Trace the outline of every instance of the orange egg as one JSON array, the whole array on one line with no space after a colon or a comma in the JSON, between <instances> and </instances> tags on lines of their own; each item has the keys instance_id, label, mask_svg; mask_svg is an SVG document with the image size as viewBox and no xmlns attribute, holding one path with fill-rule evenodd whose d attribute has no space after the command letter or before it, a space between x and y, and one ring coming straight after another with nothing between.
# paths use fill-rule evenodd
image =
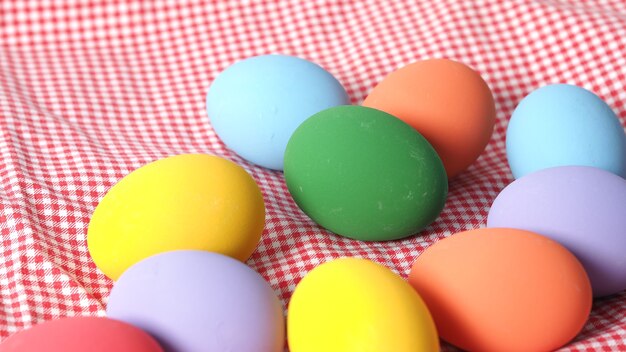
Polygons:
<instances>
[{"instance_id":1,"label":"orange egg","mask_svg":"<svg viewBox=\"0 0 626 352\"><path fill-rule=\"evenodd\" d=\"M499 228L486 228L458 233L436 243L424 251L416 260L409 275L409 281L426 303L434 319L438 331L443 339L463 349L471 351L503 351L516 352L550 351L561 347L576 336L583 326L591 310L592 294L589 280L582 266L572 254L555 241L528 231Z\"/></svg>"},{"instance_id":2,"label":"orange egg","mask_svg":"<svg viewBox=\"0 0 626 352\"><path fill-rule=\"evenodd\" d=\"M492 94L488 86L479 74L464 64L446 59L431 59L410 64L391 73L378 84L364 101L363 105L381 110L396 116L420 132L434 147L443 161L448 177L452 178L464 170L475 161L485 148L492 135L495 119L495 108Z\"/></svg>"}]
</instances>

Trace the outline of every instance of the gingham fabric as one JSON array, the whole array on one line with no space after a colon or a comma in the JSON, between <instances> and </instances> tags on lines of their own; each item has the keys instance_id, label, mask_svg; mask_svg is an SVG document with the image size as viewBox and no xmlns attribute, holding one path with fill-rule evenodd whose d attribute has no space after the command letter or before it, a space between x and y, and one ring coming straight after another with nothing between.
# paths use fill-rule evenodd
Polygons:
<instances>
[{"instance_id":1,"label":"gingham fabric","mask_svg":"<svg viewBox=\"0 0 626 352\"><path fill-rule=\"evenodd\" d=\"M2 0L0 4L0 334L2 338L37 323L63 316L103 315L112 282L96 269L87 251L86 232L91 214L108 189L129 172L151 161L179 153L209 153L233 160L250 172L261 187L267 207L266 227L262 240L248 264L264 276L286 304L298 281L313 267L332 258L347 256L365 257L385 264L405 278L414 259L432 242L459 231L484 226L489 206L500 190L513 180L505 158L504 141L507 121L517 103L530 91L547 83L565 82L582 86L599 94L626 122L626 3L622 1L381 1L186 1L32 1ZM479 71L493 90L497 106L497 125L491 142L476 164L451 182L448 200L440 218L422 233L404 240L380 243L364 243L335 236L318 227L300 211L287 192L282 173L253 166L227 149L215 135L205 111L205 95L214 76L233 62L254 55L269 53L293 54L313 61L328 69L345 85L353 103L359 104L376 83L395 68L423 58L448 57L465 63ZM595 301L591 317L578 338L562 350L571 351L626 350L626 293Z\"/></svg>"}]
</instances>

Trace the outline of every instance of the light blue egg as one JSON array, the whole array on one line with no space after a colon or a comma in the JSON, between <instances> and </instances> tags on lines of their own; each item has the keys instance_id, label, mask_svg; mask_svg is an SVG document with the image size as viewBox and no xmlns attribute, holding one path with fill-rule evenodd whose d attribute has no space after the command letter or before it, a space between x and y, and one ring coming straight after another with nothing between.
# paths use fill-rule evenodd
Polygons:
<instances>
[{"instance_id":1,"label":"light blue egg","mask_svg":"<svg viewBox=\"0 0 626 352\"><path fill-rule=\"evenodd\" d=\"M288 140L294 131L305 119L318 112L334 106L348 104L348 97L344 88L332 75L321 67L309 61L295 57L283 55L265 55L253 57L237 62L222 72L214 81L210 87L207 96L207 112L214 129L225 145L247 160L264 167L277 170L283 170L283 157Z\"/></svg>"},{"instance_id":2,"label":"light blue egg","mask_svg":"<svg viewBox=\"0 0 626 352\"><path fill-rule=\"evenodd\" d=\"M605 102L593 93L583 88L566 84L554 84L537 89L524 98L516 108L510 120L506 135L506 149L509 165L516 179L532 172L551 167L572 165L598 167L626 178L626 134L617 116Z\"/></svg>"}]
</instances>

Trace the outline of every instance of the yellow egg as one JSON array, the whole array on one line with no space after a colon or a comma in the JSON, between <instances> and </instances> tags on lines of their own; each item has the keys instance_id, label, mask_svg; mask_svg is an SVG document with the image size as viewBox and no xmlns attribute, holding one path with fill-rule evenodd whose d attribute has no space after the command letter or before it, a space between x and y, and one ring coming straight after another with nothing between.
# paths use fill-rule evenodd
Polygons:
<instances>
[{"instance_id":1,"label":"yellow egg","mask_svg":"<svg viewBox=\"0 0 626 352\"><path fill-rule=\"evenodd\" d=\"M439 351L439 341L434 323L428 310L416 291L405 281L386 267L364 259L342 258L321 265L310 272L297 286L289 304L288 315L288 340L291 352L372 352L391 351L396 352Z\"/></svg>"},{"instance_id":2,"label":"yellow egg","mask_svg":"<svg viewBox=\"0 0 626 352\"><path fill-rule=\"evenodd\" d=\"M199 154L186 154L169 157L150 163L132 172L112 187L95 209L89 225L87 237L89 251L98 268L114 281L131 265L149 256L166 251L185 249L193 249L217 252L245 261L256 248L264 227L265 210L262 195L256 183L245 170L233 162L214 156Z\"/></svg>"}]
</instances>

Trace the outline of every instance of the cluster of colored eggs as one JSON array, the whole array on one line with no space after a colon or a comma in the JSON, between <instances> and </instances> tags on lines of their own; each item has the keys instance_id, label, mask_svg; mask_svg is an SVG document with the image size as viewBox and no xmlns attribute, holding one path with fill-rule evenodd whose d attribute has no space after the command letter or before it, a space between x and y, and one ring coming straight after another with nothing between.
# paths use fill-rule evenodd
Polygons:
<instances>
[{"instance_id":1,"label":"cluster of colored eggs","mask_svg":"<svg viewBox=\"0 0 626 352\"><path fill-rule=\"evenodd\" d=\"M185 154L162 159L137 169L114 186L101 201L93 214L88 231L88 247L94 261L103 272L116 281L108 299L107 316L139 327L157 339L166 351L281 351L284 344L284 322L282 305L269 285L261 276L242 262L248 259L258 244L264 227L265 211L263 197L255 181L243 168L230 161L214 156L199 154Z\"/></svg>"},{"instance_id":2,"label":"cluster of colored eggs","mask_svg":"<svg viewBox=\"0 0 626 352\"><path fill-rule=\"evenodd\" d=\"M570 340L580 331L591 309L591 292L588 279L582 267L573 255L556 242L536 234L521 230L488 228L458 233L436 243L425 250L414 263L409 276L409 284L387 269L362 259L341 259L320 265L305 276L296 288L289 304L287 324L288 340L292 351L431 351L439 351L438 336L462 349L472 351L548 351L556 349Z\"/></svg>"},{"instance_id":3,"label":"cluster of colored eggs","mask_svg":"<svg viewBox=\"0 0 626 352\"><path fill-rule=\"evenodd\" d=\"M349 106L346 91L333 76L316 64L298 58L278 55L266 55L252 58L235 63L216 78L207 95L207 109L214 129L227 146L249 161L271 169L283 170L288 189L299 207L315 222L334 233L354 239L370 241L399 239L417 233L436 219L444 206L448 188L447 178L456 176L475 161L488 143L494 127L495 109L490 89L478 73L460 63L444 59L420 61L402 68L392 73L376 86L361 106Z\"/></svg>"},{"instance_id":4,"label":"cluster of colored eggs","mask_svg":"<svg viewBox=\"0 0 626 352\"><path fill-rule=\"evenodd\" d=\"M615 114L599 97L579 87L553 84L530 93L516 108L507 131L507 155L516 180L502 191L491 206L486 228L453 234L426 249L414 262L407 282L386 267L364 259L343 258L319 265L299 282L288 305L287 338L291 351L439 351L439 337L469 351L547 351L560 347L577 335L590 313L592 297L613 294L626 288L626 236L626 179L626 136ZM449 179L466 169L482 153L493 131L495 109L491 91L479 75L465 65L449 60L425 60L394 71L376 86L361 106L349 106L346 91L332 75L315 64L293 57L269 54L237 62L216 78L208 93L207 108L214 129L227 146L252 163L284 172L286 184L298 206L318 224L339 235L361 240L392 240L415 234L437 218L445 203ZM135 170L110 189L93 213L87 236L90 254L100 270L116 281L108 299L107 318L69 318L48 322L14 335L0 345L0 351L193 351L283 351L285 336L283 308L268 282L244 264L258 244L266 220L263 197L255 181L241 166L216 156L189 154L162 159Z\"/></svg>"},{"instance_id":5,"label":"cluster of colored eggs","mask_svg":"<svg viewBox=\"0 0 626 352\"><path fill-rule=\"evenodd\" d=\"M257 273L243 263L254 252L264 228L265 212L263 197L255 181L243 168L228 160L204 154L182 154L155 161L133 171L111 188L95 209L90 222L87 235L88 249L97 267L115 282L107 303L107 317L92 320L82 317L51 321L14 335L0 346L0 351L123 351L146 352L171 351L282 351L285 341L283 307L269 284Z\"/></svg>"}]
</instances>

